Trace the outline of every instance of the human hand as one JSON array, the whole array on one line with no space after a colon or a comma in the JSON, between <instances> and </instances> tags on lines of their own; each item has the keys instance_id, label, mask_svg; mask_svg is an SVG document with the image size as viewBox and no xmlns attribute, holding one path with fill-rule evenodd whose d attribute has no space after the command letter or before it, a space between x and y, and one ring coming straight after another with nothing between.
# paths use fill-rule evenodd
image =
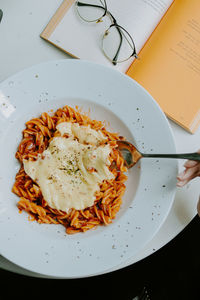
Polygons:
<instances>
[{"instance_id":1,"label":"human hand","mask_svg":"<svg viewBox=\"0 0 200 300\"><path fill-rule=\"evenodd\" d=\"M177 186L181 187L187 184L188 182L197 177L200 176L200 161L186 161L185 165L184 163L185 170L181 173L178 175L177 180Z\"/></svg>"},{"instance_id":2,"label":"human hand","mask_svg":"<svg viewBox=\"0 0 200 300\"><path fill-rule=\"evenodd\" d=\"M200 176L200 161L189 161L188 159L184 165L185 169L183 172L178 175L177 180L177 185L178 187L182 187L188 183L188 182L197 177ZM200 197L197 206L197 210L200 217ZM200 150L197 152L200 153Z\"/></svg>"}]
</instances>

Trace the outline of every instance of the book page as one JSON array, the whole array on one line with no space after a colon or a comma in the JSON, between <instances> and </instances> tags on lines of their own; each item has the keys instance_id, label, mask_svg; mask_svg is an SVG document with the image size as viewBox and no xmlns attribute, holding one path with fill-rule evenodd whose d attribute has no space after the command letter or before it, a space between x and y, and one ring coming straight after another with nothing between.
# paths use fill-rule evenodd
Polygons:
<instances>
[{"instance_id":1,"label":"book page","mask_svg":"<svg viewBox=\"0 0 200 300\"><path fill-rule=\"evenodd\" d=\"M148 42L142 50L140 54L140 60L133 62L132 66L128 70L127 74L133 78L146 88L169 117L190 132L194 133L200 124L200 98L199 94L200 72L200 0L176 0L168 11L164 18L154 32Z\"/></svg>"},{"instance_id":2,"label":"book page","mask_svg":"<svg viewBox=\"0 0 200 300\"><path fill-rule=\"evenodd\" d=\"M111 24L111 19L107 16L103 17L103 22L97 23L89 23L82 20L77 13L73 1L69 0L64 0L63 7L69 3L72 2L70 7L62 17L51 33L45 38L53 44L76 57L83 59L90 60L112 67L121 71L125 72L133 60L133 59L126 62L118 64L117 66L113 66L105 57L102 53L101 44L102 37L105 31ZM118 0L120 1L112 0L106 0L107 8L113 15L117 21L117 23L123 27L129 32L133 39L135 44L137 53L139 52L173 1L174 0Z\"/></svg>"}]
</instances>

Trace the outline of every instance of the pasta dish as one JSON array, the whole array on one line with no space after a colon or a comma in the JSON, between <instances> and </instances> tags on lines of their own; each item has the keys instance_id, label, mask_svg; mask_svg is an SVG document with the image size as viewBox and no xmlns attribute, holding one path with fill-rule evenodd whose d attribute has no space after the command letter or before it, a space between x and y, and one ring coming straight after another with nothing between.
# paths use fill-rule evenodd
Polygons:
<instances>
[{"instance_id":1,"label":"pasta dish","mask_svg":"<svg viewBox=\"0 0 200 300\"><path fill-rule=\"evenodd\" d=\"M104 122L91 119L88 114L84 113L77 107L64 106L63 108L59 108L54 114L42 113L40 117L32 119L26 123L26 127L22 133L23 137L19 145L15 157L20 161L20 169L16 175L14 184L12 190L20 198L17 204L20 212L25 211L29 214L29 220L35 220L40 223L55 224L61 224L65 227L68 234L80 232L84 232L99 225L109 225L115 217L120 208L122 201L122 197L125 191L125 182L128 177L124 174L127 170L124 165L124 161L117 149L117 140L124 139L117 134L107 131Z\"/></svg>"}]
</instances>

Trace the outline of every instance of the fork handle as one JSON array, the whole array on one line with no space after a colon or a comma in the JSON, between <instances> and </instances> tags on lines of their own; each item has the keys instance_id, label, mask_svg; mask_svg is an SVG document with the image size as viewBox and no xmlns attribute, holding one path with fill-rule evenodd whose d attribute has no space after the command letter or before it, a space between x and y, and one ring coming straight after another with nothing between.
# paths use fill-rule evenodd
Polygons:
<instances>
[{"instance_id":1,"label":"fork handle","mask_svg":"<svg viewBox=\"0 0 200 300\"><path fill-rule=\"evenodd\" d=\"M200 153L191 153L175 154L146 154L142 153L140 154L144 157L155 158L167 158L184 159L198 161L200 161Z\"/></svg>"}]
</instances>

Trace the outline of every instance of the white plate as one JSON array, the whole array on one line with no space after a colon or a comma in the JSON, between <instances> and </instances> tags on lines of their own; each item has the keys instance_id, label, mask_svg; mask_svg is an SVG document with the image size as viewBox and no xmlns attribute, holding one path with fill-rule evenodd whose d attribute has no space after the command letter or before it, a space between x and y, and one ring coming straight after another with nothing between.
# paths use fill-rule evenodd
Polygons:
<instances>
[{"instance_id":1,"label":"white plate","mask_svg":"<svg viewBox=\"0 0 200 300\"><path fill-rule=\"evenodd\" d=\"M65 228L60 225L47 225L29 221L26 213L19 214L15 203L20 199L11 192L15 175L19 167L18 162L15 158L16 149L21 139L21 133L27 120L38 115L42 112L61 107L67 104L72 106L79 105L85 110L91 109L91 116L98 120L106 120L110 122L109 129L116 131L125 136L144 152L171 153L175 152L175 147L171 129L165 116L159 107L149 94L138 84L133 80L117 71L106 67L85 61L77 60L59 60L34 66L15 75L0 84L0 138L1 142L0 159L0 254L21 267L44 275L62 278L78 278L102 274L116 269L140 251L147 242L151 240L165 220L171 208L176 188L177 162L173 160L163 159L143 159L129 172L126 192L123 198L123 204L115 220L108 226L101 226L94 230L73 235L66 235Z\"/></svg>"}]
</instances>

